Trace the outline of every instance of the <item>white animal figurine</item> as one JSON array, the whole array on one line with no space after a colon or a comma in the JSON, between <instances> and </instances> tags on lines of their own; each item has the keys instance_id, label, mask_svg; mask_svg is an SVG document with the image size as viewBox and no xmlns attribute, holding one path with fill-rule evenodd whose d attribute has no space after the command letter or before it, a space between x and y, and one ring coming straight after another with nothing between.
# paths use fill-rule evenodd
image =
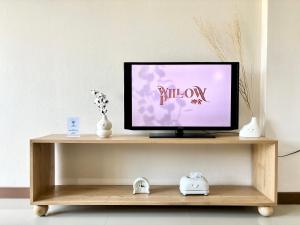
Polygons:
<instances>
[{"instance_id":1,"label":"white animal figurine","mask_svg":"<svg viewBox=\"0 0 300 225\"><path fill-rule=\"evenodd\" d=\"M256 117L252 117L250 122L242 127L239 133L240 138L241 137L250 138L256 138L261 136L261 130L258 124L257 119Z\"/></svg>"},{"instance_id":2,"label":"white animal figurine","mask_svg":"<svg viewBox=\"0 0 300 225\"><path fill-rule=\"evenodd\" d=\"M144 193L149 194L150 192L150 185L148 180L144 177L139 177L137 178L136 178L133 184L133 194L142 193Z\"/></svg>"},{"instance_id":3,"label":"white animal figurine","mask_svg":"<svg viewBox=\"0 0 300 225\"><path fill-rule=\"evenodd\" d=\"M209 193L209 186L208 182L204 176L199 172L192 172L191 171L190 176L185 176L181 178L180 183L180 191L183 195L196 194L208 195Z\"/></svg>"}]
</instances>

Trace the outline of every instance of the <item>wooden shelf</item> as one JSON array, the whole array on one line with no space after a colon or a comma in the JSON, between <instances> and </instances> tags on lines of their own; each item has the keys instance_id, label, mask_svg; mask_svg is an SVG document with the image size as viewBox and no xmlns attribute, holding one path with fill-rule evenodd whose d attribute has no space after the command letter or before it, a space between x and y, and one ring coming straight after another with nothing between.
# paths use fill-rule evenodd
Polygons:
<instances>
[{"instance_id":1,"label":"wooden shelf","mask_svg":"<svg viewBox=\"0 0 300 225\"><path fill-rule=\"evenodd\" d=\"M45 194L40 196L33 204L38 205L223 205L238 206L242 205L247 206L273 206L275 202L273 202L261 193L251 186L210 186L210 193L208 196L196 195L184 196L180 194L178 186L151 186L151 194L132 194L132 186L116 185L118 186L100 186L92 185L88 186L76 185L60 185L56 186Z\"/></svg>"},{"instance_id":2,"label":"wooden shelf","mask_svg":"<svg viewBox=\"0 0 300 225\"><path fill-rule=\"evenodd\" d=\"M109 138L101 138L96 135L92 134L84 134L79 137L68 137L64 134L55 134L37 138L31 139L31 143L82 143L86 144L90 143L117 144L268 144L277 143L277 140L275 140L263 137L257 138L241 138L238 136L222 136L215 138L150 138L146 136L122 135L124 136L113 136Z\"/></svg>"},{"instance_id":3,"label":"wooden shelf","mask_svg":"<svg viewBox=\"0 0 300 225\"><path fill-rule=\"evenodd\" d=\"M135 136L131 135L123 136L113 136L109 138L100 138L95 135L89 134L85 134L77 138L70 138L63 134L54 134L38 138L30 139L30 198L31 204L35 205L35 211L37 215L45 215L48 209L48 205L202 205L257 206L261 215L268 216L272 214L273 210L272 206L277 205L277 140L265 138L241 138L237 136L219 136L215 138L152 138L141 136ZM115 144L119 144L120 148L125 144L139 144L144 145L167 144L171 145L175 144L214 145L244 145L251 145L252 179L252 186L211 186L209 196L185 196L181 195L177 186L151 186L151 195L132 195L132 186L64 186L55 185L55 144L96 144L100 145Z\"/></svg>"}]
</instances>

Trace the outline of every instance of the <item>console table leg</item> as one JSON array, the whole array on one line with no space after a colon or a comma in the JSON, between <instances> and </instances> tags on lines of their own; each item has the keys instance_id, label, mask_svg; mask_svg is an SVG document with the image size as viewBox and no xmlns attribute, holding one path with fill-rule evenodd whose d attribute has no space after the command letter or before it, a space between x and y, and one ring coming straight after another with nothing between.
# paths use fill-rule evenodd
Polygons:
<instances>
[{"instance_id":1,"label":"console table leg","mask_svg":"<svg viewBox=\"0 0 300 225\"><path fill-rule=\"evenodd\" d=\"M268 217L272 215L274 211L274 208L272 207L258 207L258 210L259 214L265 217Z\"/></svg>"},{"instance_id":2,"label":"console table leg","mask_svg":"<svg viewBox=\"0 0 300 225\"><path fill-rule=\"evenodd\" d=\"M33 209L34 213L38 216L45 216L48 210L48 205L35 205Z\"/></svg>"}]
</instances>

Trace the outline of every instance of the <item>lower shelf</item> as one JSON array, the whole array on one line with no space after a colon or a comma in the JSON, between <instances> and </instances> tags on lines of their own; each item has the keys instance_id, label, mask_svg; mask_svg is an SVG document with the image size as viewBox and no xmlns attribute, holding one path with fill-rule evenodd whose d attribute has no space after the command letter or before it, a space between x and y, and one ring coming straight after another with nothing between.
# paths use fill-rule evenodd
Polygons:
<instances>
[{"instance_id":1,"label":"lower shelf","mask_svg":"<svg viewBox=\"0 0 300 225\"><path fill-rule=\"evenodd\" d=\"M151 194L132 194L132 186L115 185L113 186L105 185L101 186L93 185L88 186L78 185L57 185L46 193L38 197L39 198L31 203L35 205L221 205L244 206L272 206L277 205L261 193L251 186L210 186L210 194L207 196L198 195L190 196L184 196L180 194L178 186L151 186Z\"/></svg>"}]
</instances>

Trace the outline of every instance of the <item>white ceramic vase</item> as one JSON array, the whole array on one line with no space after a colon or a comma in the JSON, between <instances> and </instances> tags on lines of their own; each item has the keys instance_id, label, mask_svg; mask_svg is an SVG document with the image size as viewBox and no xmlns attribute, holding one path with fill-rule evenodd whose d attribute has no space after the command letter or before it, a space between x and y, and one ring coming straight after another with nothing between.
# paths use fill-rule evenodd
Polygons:
<instances>
[{"instance_id":1,"label":"white ceramic vase","mask_svg":"<svg viewBox=\"0 0 300 225\"><path fill-rule=\"evenodd\" d=\"M253 138L260 137L261 135L261 130L258 124L257 118L256 117L252 117L249 123L248 123L242 127L239 133L239 136L242 137L249 138Z\"/></svg>"},{"instance_id":2,"label":"white ceramic vase","mask_svg":"<svg viewBox=\"0 0 300 225\"><path fill-rule=\"evenodd\" d=\"M99 137L106 138L110 136L111 136L112 132L112 124L109 120L106 115L102 115L101 119L100 120L97 124L97 132L96 132Z\"/></svg>"}]
</instances>

